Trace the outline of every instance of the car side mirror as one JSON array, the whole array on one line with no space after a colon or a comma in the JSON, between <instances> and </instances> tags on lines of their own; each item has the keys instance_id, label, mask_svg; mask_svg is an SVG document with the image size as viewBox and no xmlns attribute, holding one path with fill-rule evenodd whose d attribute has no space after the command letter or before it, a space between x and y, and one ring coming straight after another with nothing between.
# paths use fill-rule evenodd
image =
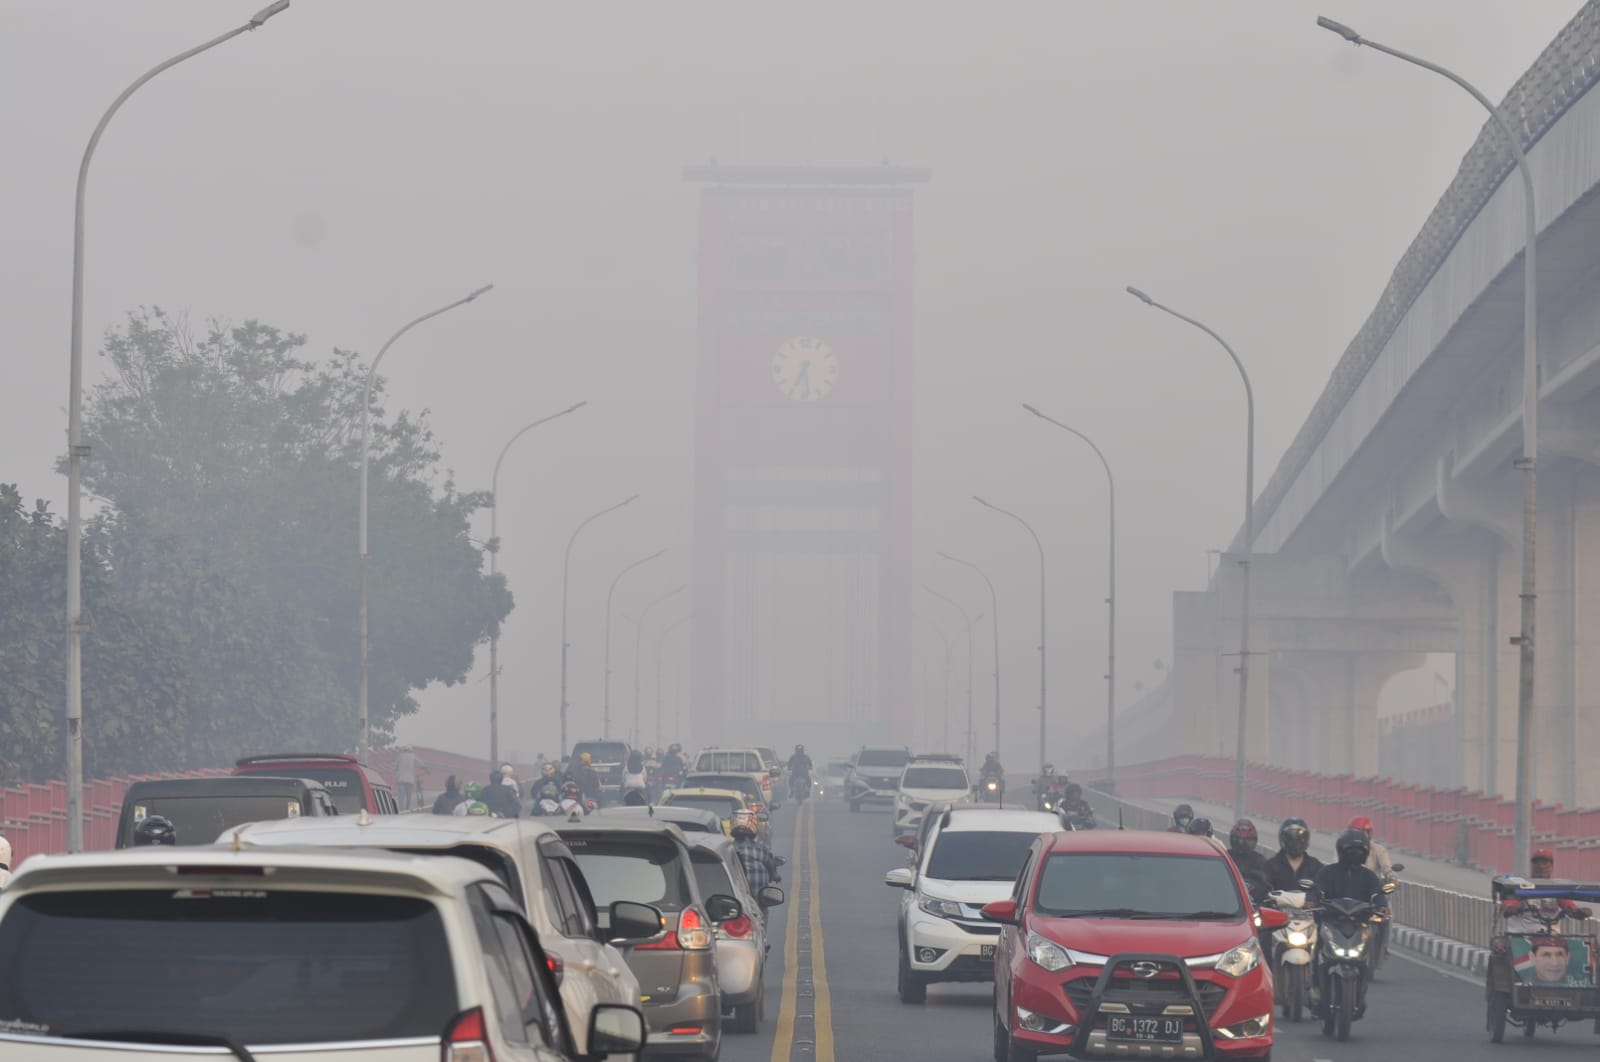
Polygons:
<instances>
[{"instance_id":1,"label":"car side mirror","mask_svg":"<svg viewBox=\"0 0 1600 1062\"><path fill-rule=\"evenodd\" d=\"M1393 863L1391 866L1391 871L1397 873L1402 872L1406 869L1404 863Z\"/></svg>"},{"instance_id":2,"label":"car side mirror","mask_svg":"<svg viewBox=\"0 0 1600 1062\"><path fill-rule=\"evenodd\" d=\"M914 850L917 846L916 834L904 834L895 838L895 843L904 848Z\"/></svg>"},{"instance_id":3,"label":"car side mirror","mask_svg":"<svg viewBox=\"0 0 1600 1062\"><path fill-rule=\"evenodd\" d=\"M614 1054L631 1055L641 1051L646 1039L646 1025L641 1011L634 1007L620 1004L599 1003L592 1007L587 1041L590 1059L601 1059Z\"/></svg>"},{"instance_id":4,"label":"car side mirror","mask_svg":"<svg viewBox=\"0 0 1600 1062\"><path fill-rule=\"evenodd\" d=\"M770 821L770 815L765 811L759 811L756 816L757 820L764 823Z\"/></svg>"},{"instance_id":5,"label":"car side mirror","mask_svg":"<svg viewBox=\"0 0 1600 1062\"><path fill-rule=\"evenodd\" d=\"M661 934L665 923L659 910L651 905L622 900L613 902L609 907L609 925L608 934L609 942L615 944L651 938Z\"/></svg>"},{"instance_id":6,"label":"car side mirror","mask_svg":"<svg viewBox=\"0 0 1600 1062\"><path fill-rule=\"evenodd\" d=\"M1256 910L1256 919L1261 927L1270 930L1275 930L1286 926L1289 920L1288 915L1279 909L1263 907Z\"/></svg>"},{"instance_id":7,"label":"car side mirror","mask_svg":"<svg viewBox=\"0 0 1600 1062\"><path fill-rule=\"evenodd\" d=\"M982 908L980 913L985 920L1002 924L1016 925L1018 915L1016 901L1008 899L989 903Z\"/></svg>"},{"instance_id":8,"label":"car side mirror","mask_svg":"<svg viewBox=\"0 0 1600 1062\"><path fill-rule=\"evenodd\" d=\"M758 904L764 909L782 905L786 899L784 890L777 886L769 885L762 888L757 897Z\"/></svg>"},{"instance_id":9,"label":"car side mirror","mask_svg":"<svg viewBox=\"0 0 1600 1062\"><path fill-rule=\"evenodd\" d=\"M726 894L714 894L705 900L707 918L714 924L719 925L734 920L744 913L742 905L735 897Z\"/></svg>"},{"instance_id":10,"label":"car side mirror","mask_svg":"<svg viewBox=\"0 0 1600 1062\"><path fill-rule=\"evenodd\" d=\"M885 885L893 888L908 889L912 888L913 882L912 872L909 868L902 867L892 869L885 874L884 881Z\"/></svg>"}]
</instances>

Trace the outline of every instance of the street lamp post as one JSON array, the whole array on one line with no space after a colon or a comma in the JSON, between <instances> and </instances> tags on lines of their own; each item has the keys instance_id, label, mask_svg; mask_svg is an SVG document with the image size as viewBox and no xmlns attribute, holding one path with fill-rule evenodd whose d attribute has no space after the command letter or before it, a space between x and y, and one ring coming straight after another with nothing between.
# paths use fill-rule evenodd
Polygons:
<instances>
[{"instance_id":1,"label":"street lamp post","mask_svg":"<svg viewBox=\"0 0 1600 1062\"><path fill-rule=\"evenodd\" d=\"M364 380L360 448L359 539L360 556L358 622L359 658L358 705L358 760L366 764L369 748L369 733L368 688L369 684L368 583L368 490L370 435L370 396L379 365L393 344L415 326L455 308L473 301L494 288L492 284L477 289L460 299L416 318L404 325L385 342L369 367Z\"/></svg>"},{"instance_id":2,"label":"street lamp post","mask_svg":"<svg viewBox=\"0 0 1600 1062\"><path fill-rule=\"evenodd\" d=\"M605 622L604 655L605 674L604 680L602 737L609 740L609 730L611 719L610 684L611 678L612 606L617 585L627 573L664 554L667 550L663 548L626 566L618 572L612 581L608 590Z\"/></svg>"},{"instance_id":3,"label":"street lamp post","mask_svg":"<svg viewBox=\"0 0 1600 1062\"><path fill-rule=\"evenodd\" d=\"M660 756L659 750L663 743L662 726L662 662L664 647L668 637L692 617L692 613L688 613L665 625L658 635L656 647L655 728L654 741Z\"/></svg>"},{"instance_id":4,"label":"street lamp post","mask_svg":"<svg viewBox=\"0 0 1600 1062\"><path fill-rule=\"evenodd\" d=\"M516 432L503 447L494 464L491 483L491 533L488 547L491 579L498 574L497 563L499 540L497 524L499 492L498 478L502 462L512 445L532 429L582 408L587 402L581 401L563 410L533 421ZM498 744L498 647L499 623L491 629L490 646L490 766L499 765Z\"/></svg>"},{"instance_id":5,"label":"street lamp post","mask_svg":"<svg viewBox=\"0 0 1600 1062\"><path fill-rule=\"evenodd\" d=\"M954 607L962 617L965 627L967 658L967 720L966 753L968 763L972 762L975 752L974 747L973 670L973 624L982 620L983 616L972 617L958 601L925 584L924 590Z\"/></svg>"},{"instance_id":6,"label":"street lamp post","mask_svg":"<svg viewBox=\"0 0 1600 1062\"><path fill-rule=\"evenodd\" d=\"M568 630L568 613L571 557L574 544L583 530L601 517L632 503L639 496L636 492L620 502L594 513L579 523L570 536L564 553L562 597L560 692L560 747L557 758L565 757L568 751L568 657L569 653Z\"/></svg>"},{"instance_id":7,"label":"street lamp post","mask_svg":"<svg viewBox=\"0 0 1600 1062\"><path fill-rule=\"evenodd\" d=\"M973 500L985 507L1009 517L1023 526L1034 540L1039 557L1040 567L1040 636L1039 649L1040 657L1039 738L1040 772L1042 777L1044 764L1049 761L1046 745L1046 708L1047 704L1046 667L1047 648L1046 619L1046 559L1041 540L1029 523L1016 513L999 507L974 494Z\"/></svg>"},{"instance_id":8,"label":"street lamp post","mask_svg":"<svg viewBox=\"0 0 1600 1062\"><path fill-rule=\"evenodd\" d=\"M67 651L66 700L67 846L72 853L83 849L82 785L82 636L85 630L81 607L82 461L89 456L90 447L82 440L82 360L84 263L87 177L94 153L111 119L139 88L166 70L265 23L269 19L289 7L289 0L275 0L243 24L163 62L141 75L117 96L95 125L79 165L75 201L69 368L68 497L67 540Z\"/></svg>"},{"instance_id":9,"label":"street lamp post","mask_svg":"<svg viewBox=\"0 0 1600 1062\"><path fill-rule=\"evenodd\" d=\"M944 646L944 684L942 738L942 751L948 752L950 748L950 680L953 640L932 617L925 615L919 616L935 631Z\"/></svg>"},{"instance_id":10,"label":"street lamp post","mask_svg":"<svg viewBox=\"0 0 1600 1062\"><path fill-rule=\"evenodd\" d=\"M1116 505L1114 480L1109 462L1098 446L1085 434L1043 413L1032 405L1024 403L1024 408L1038 417L1076 436L1088 445L1099 459L1105 471L1108 483L1108 595L1106 600L1108 607L1108 627L1106 737L1107 779L1106 784L1109 791L1115 792L1116 755L1115 736L1116 725L1115 702L1116 618Z\"/></svg>"},{"instance_id":11,"label":"street lamp post","mask_svg":"<svg viewBox=\"0 0 1600 1062\"><path fill-rule=\"evenodd\" d=\"M1000 726L1000 665L997 596L992 581L982 569L972 562L956 557L944 552L938 552L938 556L946 560L963 565L975 571L984 581L988 589L991 600L991 626L993 637L993 651L994 717L993 721L994 739L994 752L998 757L1000 750L1001 731Z\"/></svg>"},{"instance_id":12,"label":"street lamp post","mask_svg":"<svg viewBox=\"0 0 1600 1062\"><path fill-rule=\"evenodd\" d=\"M1236 753L1234 807L1236 818L1245 817L1247 692L1250 650L1251 581L1254 531L1253 518L1254 491L1253 486L1255 411L1252 386L1245 368L1235 351L1218 333L1199 321L1178 312L1158 302L1136 287L1128 286L1125 290L1146 304L1160 310L1206 333L1224 349L1237 369L1244 387L1247 404L1247 438L1245 468L1245 496L1243 536L1241 625L1239 659L1239 697L1236 724Z\"/></svg>"},{"instance_id":13,"label":"street lamp post","mask_svg":"<svg viewBox=\"0 0 1600 1062\"><path fill-rule=\"evenodd\" d=\"M634 664L634 707L630 746L637 747L641 728L640 717L640 700L642 649L642 638L645 622L651 612L658 606L686 589L688 584L681 584L654 599L641 611L636 624L636 640Z\"/></svg>"},{"instance_id":14,"label":"street lamp post","mask_svg":"<svg viewBox=\"0 0 1600 1062\"><path fill-rule=\"evenodd\" d=\"M1473 85L1447 68L1365 38L1349 27L1319 15L1317 25L1335 33L1356 46L1366 46L1445 77L1470 94L1487 111L1507 142L1522 179L1524 195L1524 291L1522 440L1523 454L1516 467L1523 472L1523 528L1521 590L1521 632L1513 641L1520 647L1515 793L1516 807L1514 844L1519 858L1526 858L1531 850L1531 783L1530 762L1534 711L1538 414L1537 293L1537 216L1534 181L1521 140L1504 112Z\"/></svg>"}]
</instances>

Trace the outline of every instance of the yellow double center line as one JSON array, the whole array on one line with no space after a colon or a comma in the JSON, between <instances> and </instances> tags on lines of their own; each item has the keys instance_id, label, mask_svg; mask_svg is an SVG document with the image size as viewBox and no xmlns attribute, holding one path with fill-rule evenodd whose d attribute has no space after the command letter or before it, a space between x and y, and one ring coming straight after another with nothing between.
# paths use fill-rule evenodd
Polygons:
<instances>
[{"instance_id":1,"label":"yellow double center line","mask_svg":"<svg viewBox=\"0 0 1600 1062\"><path fill-rule=\"evenodd\" d=\"M818 870L813 803L809 800L798 807L791 867L804 868L806 903L806 921L809 944L808 972L812 991L813 1050L810 1056L818 1062L835 1062L830 991L827 981L823 935L820 913L820 876ZM799 999L798 992L801 971L800 948L800 911L791 908L786 929L784 984L770 1062L790 1062L795 1042L794 1037Z\"/></svg>"}]
</instances>

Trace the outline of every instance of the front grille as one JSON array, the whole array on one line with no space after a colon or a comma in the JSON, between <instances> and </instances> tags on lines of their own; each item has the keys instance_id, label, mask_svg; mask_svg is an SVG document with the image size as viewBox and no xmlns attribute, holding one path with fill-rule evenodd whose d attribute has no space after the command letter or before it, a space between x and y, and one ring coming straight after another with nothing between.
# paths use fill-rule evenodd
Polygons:
<instances>
[{"instance_id":1,"label":"front grille","mask_svg":"<svg viewBox=\"0 0 1600 1062\"><path fill-rule=\"evenodd\" d=\"M1108 986L1105 998L1125 1003L1136 1013L1158 1013L1169 1004L1188 1002L1181 979L1166 977L1147 980L1133 977L1116 977ZM1098 976L1074 978L1066 983L1065 990L1074 1007L1080 1014L1087 1011ZM1226 986L1215 982L1196 980L1195 987L1206 1016L1211 1017L1220 1005L1226 993Z\"/></svg>"}]
</instances>

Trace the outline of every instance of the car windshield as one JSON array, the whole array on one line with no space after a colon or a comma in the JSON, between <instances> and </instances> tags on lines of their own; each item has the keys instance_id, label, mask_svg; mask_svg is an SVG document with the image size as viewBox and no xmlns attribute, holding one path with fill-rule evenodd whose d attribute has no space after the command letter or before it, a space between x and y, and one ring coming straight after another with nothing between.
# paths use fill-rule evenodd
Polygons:
<instances>
[{"instance_id":1,"label":"car windshield","mask_svg":"<svg viewBox=\"0 0 1600 1062\"><path fill-rule=\"evenodd\" d=\"M627 758L627 746L621 742L580 742L574 746L572 756L577 761L585 753L589 754L593 764L612 764L624 762Z\"/></svg>"},{"instance_id":2,"label":"car windshield","mask_svg":"<svg viewBox=\"0 0 1600 1062\"><path fill-rule=\"evenodd\" d=\"M250 889L220 891L169 889L71 891L31 894L16 901L0 924L0 1028L40 1028L52 1035L69 1036L133 1030L202 1035L224 1030L239 1043L252 1045L439 1037L460 1008L446 935L438 909L429 901L405 896Z\"/></svg>"},{"instance_id":3,"label":"car windshield","mask_svg":"<svg viewBox=\"0 0 1600 1062\"><path fill-rule=\"evenodd\" d=\"M701 900L714 895L736 896L727 867L719 855L711 850L697 849L692 852L692 864Z\"/></svg>"},{"instance_id":4,"label":"car windshield","mask_svg":"<svg viewBox=\"0 0 1600 1062\"><path fill-rule=\"evenodd\" d=\"M1236 922L1244 917L1244 905L1227 860L1221 857L1116 852L1112 853L1058 853L1047 858L1037 886L1035 906L1041 914L1061 916L1085 916L1103 914L1108 917L1150 918L1167 917Z\"/></svg>"},{"instance_id":5,"label":"car windshield","mask_svg":"<svg viewBox=\"0 0 1600 1062\"><path fill-rule=\"evenodd\" d=\"M164 816L173 824L178 845L212 844L226 830L245 823L281 819L297 816L302 812L299 800L285 796L209 796L197 795L180 797L137 797L127 824L127 833L118 838L118 847L128 847L132 842L132 833L139 821L149 816Z\"/></svg>"},{"instance_id":6,"label":"car windshield","mask_svg":"<svg viewBox=\"0 0 1600 1062\"><path fill-rule=\"evenodd\" d=\"M319 764L291 765L271 763L248 769L241 769L241 773L270 774L310 779L320 783L326 790L340 814L357 814L364 808L366 799L360 771L355 767L336 764Z\"/></svg>"},{"instance_id":7,"label":"car windshield","mask_svg":"<svg viewBox=\"0 0 1600 1062\"><path fill-rule=\"evenodd\" d=\"M735 810L742 810L743 802L736 798L731 797L686 793L679 791L668 795L662 802L670 806L688 807L712 811L722 818L729 818Z\"/></svg>"},{"instance_id":8,"label":"car windshield","mask_svg":"<svg viewBox=\"0 0 1600 1062\"><path fill-rule=\"evenodd\" d=\"M903 767L909 760L909 753L902 749L871 749L862 751L858 756L856 764L860 767Z\"/></svg>"},{"instance_id":9,"label":"car windshield","mask_svg":"<svg viewBox=\"0 0 1600 1062\"><path fill-rule=\"evenodd\" d=\"M967 881L1013 881L1019 873L1029 848L1038 835L1032 832L1016 831L946 831L939 834L929 859L925 873L928 878Z\"/></svg>"},{"instance_id":10,"label":"car windshield","mask_svg":"<svg viewBox=\"0 0 1600 1062\"><path fill-rule=\"evenodd\" d=\"M641 834L636 837L620 836L563 836L588 884L602 921L606 922L606 910L613 901L625 900L654 905L665 911L679 911L687 904L687 887L676 846L658 835Z\"/></svg>"},{"instance_id":11,"label":"car windshield","mask_svg":"<svg viewBox=\"0 0 1600 1062\"><path fill-rule=\"evenodd\" d=\"M963 768L946 766L911 766L906 769L901 781L902 788L919 789L966 789L970 785Z\"/></svg>"},{"instance_id":12,"label":"car windshield","mask_svg":"<svg viewBox=\"0 0 1600 1062\"><path fill-rule=\"evenodd\" d=\"M696 770L705 771L765 773L766 769L758 753L748 751L711 750L701 752L695 763Z\"/></svg>"}]
</instances>

